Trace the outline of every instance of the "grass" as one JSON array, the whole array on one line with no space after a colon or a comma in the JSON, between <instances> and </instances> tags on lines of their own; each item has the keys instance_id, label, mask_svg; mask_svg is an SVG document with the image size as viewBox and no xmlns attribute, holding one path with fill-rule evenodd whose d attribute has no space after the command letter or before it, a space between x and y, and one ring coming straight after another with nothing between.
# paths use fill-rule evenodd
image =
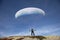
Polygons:
<instances>
[{"instance_id":1,"label":"grass","mask_svg":"<svg viewBox=\"0 0 60 40\"><path fill-rule=\"evenodd\" d=\"M26 40L30 40L34 39L37 40L35 39L40 40L60 40L60 36L9 36L11 37L0 38L0 40L24 40L22 39Z\"/></svg>"}]
</instances>

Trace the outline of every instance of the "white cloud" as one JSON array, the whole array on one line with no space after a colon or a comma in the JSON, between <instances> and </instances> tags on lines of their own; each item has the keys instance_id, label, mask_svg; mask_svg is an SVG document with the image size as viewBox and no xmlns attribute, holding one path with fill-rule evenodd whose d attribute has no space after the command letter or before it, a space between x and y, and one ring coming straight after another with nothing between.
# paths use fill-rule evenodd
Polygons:
<instances>
[{"instance_id":1,"label":"white cloud","mask_svg":"<svg viewBox=\"0 0 60 40\"><path fill-rule=\"evenodd\" d=\"M35 34L36 35L56 35L60 35L60 34L59 34L60 32L58 34L56 31L59 31L60 29L58 26L60 26L60 25L51 25L49 26L45 26L39 29L36 29ZM31 35L30 32L31 31L24 31L16 34L12 34L8 35L5 33L1 32L0 34L3 36L24 36Z\"/></svg>"}]
</instances>

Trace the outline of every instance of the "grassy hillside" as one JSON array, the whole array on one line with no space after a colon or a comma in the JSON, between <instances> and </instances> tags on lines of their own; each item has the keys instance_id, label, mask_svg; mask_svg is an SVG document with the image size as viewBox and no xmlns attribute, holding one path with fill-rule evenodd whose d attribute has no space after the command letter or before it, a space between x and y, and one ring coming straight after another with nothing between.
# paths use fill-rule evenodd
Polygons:
<instances>
[{"instance_id":1,"label":"grassy hillside","mask_svg":"<svg viewBox=\"0 0 60 40\"><path fill-rule=\"evenodd\" d=\"M60 40L60 36L9 36L11 37L0 38L0 40Z\"/></svg>"}]
</instances>

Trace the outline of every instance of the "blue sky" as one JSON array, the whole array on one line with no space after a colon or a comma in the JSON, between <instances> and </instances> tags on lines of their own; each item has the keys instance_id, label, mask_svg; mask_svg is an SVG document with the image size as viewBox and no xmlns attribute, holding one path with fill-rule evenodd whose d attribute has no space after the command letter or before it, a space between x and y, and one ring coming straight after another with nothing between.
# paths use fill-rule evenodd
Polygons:
<instances>
[{"instance_id":1,"label":"blue sky","mask_svg":"<svg viewBox=\"0 0 60 40\"><path fill-rule=\"evenodd\" d=\"M35 32L36 35L60 35L60 0L0 0L0 37L8 36L13 35L30 35L30 31L29 31L31 27L32 29L32 25L33 27L36 31ZM28 16L24 16L20 17L20 20L16 19L15 20L15 15L17 11L21 9L26 8L27 7L35 7L40 8L45 11L46 15L41 17L40 19L40 15L33 15L35 16L32 15Z\"/></svg>"}]
</instances>

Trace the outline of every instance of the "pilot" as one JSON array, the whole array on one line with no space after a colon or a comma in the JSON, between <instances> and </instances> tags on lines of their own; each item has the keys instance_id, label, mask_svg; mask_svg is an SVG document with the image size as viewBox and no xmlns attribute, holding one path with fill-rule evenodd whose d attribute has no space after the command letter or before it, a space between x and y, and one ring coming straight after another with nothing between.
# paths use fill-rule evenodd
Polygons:
<instances>
[{"instance_id":1,"label":"pilot","mask_svg":"<svg viewBox=\"0 0 60 40\"><path fill-rule=\"evenodd\" d=\"M34 29L31 29L31 36L35 36Z\"/></svg>"}]
</instances>

